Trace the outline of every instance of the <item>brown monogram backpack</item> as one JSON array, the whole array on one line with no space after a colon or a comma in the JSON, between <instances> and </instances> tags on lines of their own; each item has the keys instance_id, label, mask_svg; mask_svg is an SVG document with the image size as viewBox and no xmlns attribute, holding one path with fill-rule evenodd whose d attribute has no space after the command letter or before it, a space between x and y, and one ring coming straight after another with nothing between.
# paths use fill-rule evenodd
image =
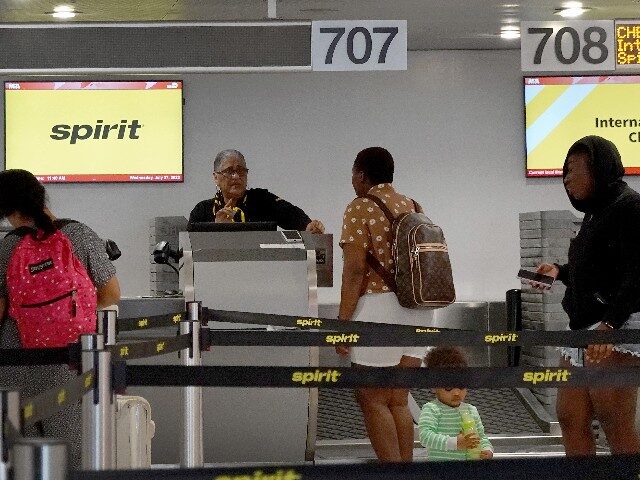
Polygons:
<instances>
[{"instance_id":1,"label":"brown monogram backpack","mask_svg":"<svg viewBox=\"0 0 640 480\"><path fill-rule=\"evenodd\" d=\"M396 295L401 306L408 308L438 308L447 306L455 301L455 291L447 246L441 229L422 213L407 212L394 217L387 206L377 197L373 195L366 196L379 206L391 224L390 234L395 273L389 271L368 251L366 260L373 270L377 272L389 287Z\"/></svg>"}]
</instances>

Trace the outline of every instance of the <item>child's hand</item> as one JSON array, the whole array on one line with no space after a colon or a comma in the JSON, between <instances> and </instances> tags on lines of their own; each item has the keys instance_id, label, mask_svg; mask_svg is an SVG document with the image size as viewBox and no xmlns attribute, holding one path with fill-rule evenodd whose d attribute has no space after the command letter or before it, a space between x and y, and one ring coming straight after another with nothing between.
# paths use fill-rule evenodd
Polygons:
<instances>
[{"instance_id":1,"label":"child's hand","mask_svg":"<svg viewBox=\"0 0 640 480\"><path fill-rule=\"evenodd\" d=\"M465 435L463 432L460 432L457 437L457 450L465 450L474 448L478 446L480 439L477 433L471 432Z\"/></svg>"},{"instance_id":2,"label":"child's hand","mask_svg":"<svg viewBox=\"0 0 640 480\"><path fill-rule=\"evenodd\" d=\"M490 450L482 450L480 453L480 458L483 459L489 459L493 458L493 452Z\"/></svg>"}]
</instances>

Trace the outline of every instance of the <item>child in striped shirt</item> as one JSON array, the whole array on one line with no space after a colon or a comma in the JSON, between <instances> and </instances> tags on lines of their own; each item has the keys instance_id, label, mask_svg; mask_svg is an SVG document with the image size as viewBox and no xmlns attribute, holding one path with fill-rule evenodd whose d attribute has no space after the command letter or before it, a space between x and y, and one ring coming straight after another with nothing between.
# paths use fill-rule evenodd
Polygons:
<instances>
[{"instance_id":1,"label":"child in striped shirt","mask_svg":"<svg viewBox=\"0 0 640 480\"><path fill-rule=\"evenodd\" d=\"M467 393L467 388L457 387L453 388L435 388L436 399L427 403L423 406L419 421L419 438L422 445L428 450L428 460L464 460L470 457L470 449L480 449L479 458L484 459L489 459L493 457L493 448L485 433L484 428L477 410L474 406L463 402ZM454 347L437 347L430 350L425 359L427 368L464 368L468 366L462 350ZM475 432L463 433L461 425L463 412L468 413L475 421Z\"/></svg>"}]
</instances>

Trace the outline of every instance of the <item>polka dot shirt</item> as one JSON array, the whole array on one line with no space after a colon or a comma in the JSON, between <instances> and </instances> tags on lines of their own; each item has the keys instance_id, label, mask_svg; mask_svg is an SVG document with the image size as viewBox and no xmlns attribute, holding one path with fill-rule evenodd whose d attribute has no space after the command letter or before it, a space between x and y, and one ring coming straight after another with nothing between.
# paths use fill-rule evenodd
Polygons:
<instances>
[{"instance_id":1,"label":"polka dot shirt","mask_svg":"<svg viewBox=\"0 0 640 480\"><path fill-rule=\"evenodd\" d=\"M393 272L394 268L391 250L391 242L390 223L380 208L372 201L366 198L355 198L347 207L344 214L340 245L351 244L370 252L388 271ZM415 211L414 204L411 199L396 192L391 184L386 183L373 186L367 194L376 196L382 200L394 215ZM366 275L367 279L366 293L381 293L390 292L389 288L379 275L369 267Z\"/></svg>"}]
</instances>

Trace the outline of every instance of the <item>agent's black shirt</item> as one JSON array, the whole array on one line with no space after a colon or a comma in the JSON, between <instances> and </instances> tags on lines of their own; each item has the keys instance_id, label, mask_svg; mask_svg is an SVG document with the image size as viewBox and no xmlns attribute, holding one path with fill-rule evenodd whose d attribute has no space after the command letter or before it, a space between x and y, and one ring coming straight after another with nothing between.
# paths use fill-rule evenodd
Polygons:
<instances>
[{"instance_id":1,"label":"agent's black shirt","mask_svg":"<svg viewBox=\"0 0 640 480\"><path fill-rule=\"evenodd\" d=\"M265 189L253 188L247 190L244 196L236 206L236 210L234 218L234 222L262 222L271 221L276 222L279 227L286 230L299 230L304 231L311 220L302 209L282 199ZM220 191L213 199L204 200L198 203L190 213L189 222L215 222L215 213L224 207L224 200Z\"/></svg>"}]
</instances>

